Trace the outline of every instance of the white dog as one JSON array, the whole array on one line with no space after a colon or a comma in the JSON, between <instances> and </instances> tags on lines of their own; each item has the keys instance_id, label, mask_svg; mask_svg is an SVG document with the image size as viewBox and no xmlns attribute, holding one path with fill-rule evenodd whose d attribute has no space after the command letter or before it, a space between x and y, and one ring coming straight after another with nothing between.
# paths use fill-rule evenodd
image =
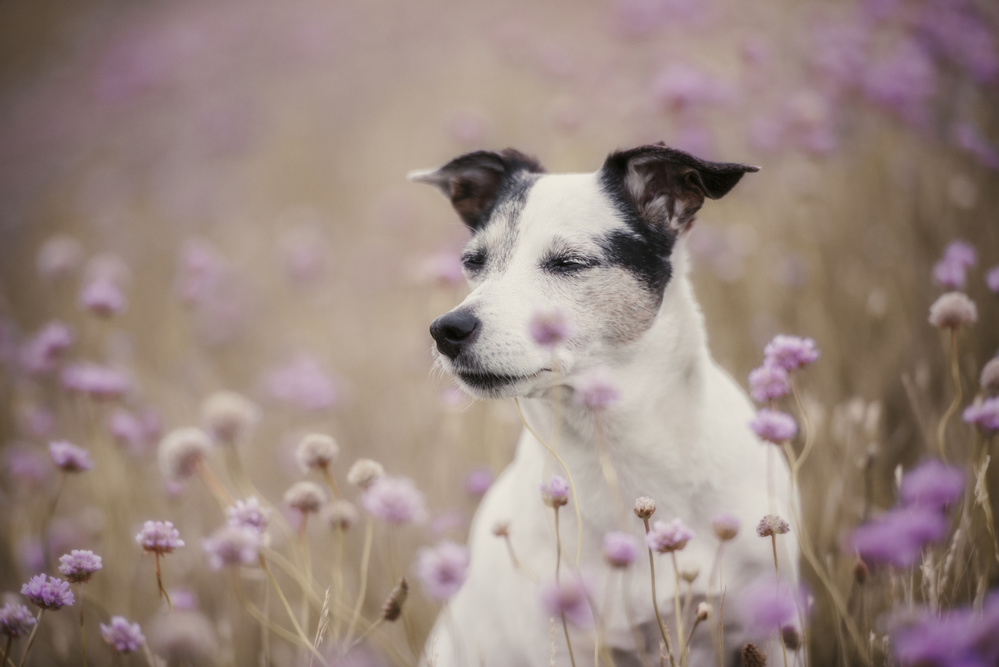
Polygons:
<instances>
[{"instance_id":1,"label":"white dog","mask_svg":"<svg viewBox=\"0 0 999 667\"><path fill-rule=\"evenodd\" d=\"M738 538L726 544L722 578L728 593L774 568L770 541L760 539L753 529L764 515L775 513L789 519L792 505L784 457L773 455L772 493L768 493L768 451L748 428L754 409L739 386L715 364L707 349L705 327L688 278L687 234L705 198L721 198L754 166L703 161L680 151L657 145L612 153L596 173L548 175L535 160L513 150L463 154L437 170L412 173L412 180L438 186L473 233L461 257L472 291L463 303L431 324L440 363L468 393L481 398L518 397L528 426L557 449L574 481L582 527L579 531L572 500L559 514L563 578L578 570L587 577L601 642L617 665L659 663L659 633L652 604L647 552L642 540L638 558L625 578L603 563L602 544L606 532L626 530L643 539L646 529L631 511L636 497L651 496L658 506L653 521L680 518L696 535L678 555L681 568L699 568L694 594L714 596L719 579L709 579L718 543L710 522L721 511L736 515L743 525ZM540 603L539 586L554 577L556 556L553 512L542 503L539 486L564 470L530 431L524 430L515 457L484 498L471 527L469 576L430 636L427 654L437 667L570 665L563 628ZM538 311L563 311L574 331L552 350L534 342L528 327ZM656 556L658 604L677 648L672 564L667 556ZM577 393L595 371L618 389L617 401L592 410L580 404ZM710 628L711 619L696 631L688 663L715 665ZM569 627L577 664L592 664L596 631ZM731 665L746 638L726 612L725 659ZM506 522L518 569L493 528ZM797 564L785 557L782 575L795 581ZM577 534L581 534L581 562L576 569ZM682 625L690 632L693 609Z\"/></svg>"}]
</instances>

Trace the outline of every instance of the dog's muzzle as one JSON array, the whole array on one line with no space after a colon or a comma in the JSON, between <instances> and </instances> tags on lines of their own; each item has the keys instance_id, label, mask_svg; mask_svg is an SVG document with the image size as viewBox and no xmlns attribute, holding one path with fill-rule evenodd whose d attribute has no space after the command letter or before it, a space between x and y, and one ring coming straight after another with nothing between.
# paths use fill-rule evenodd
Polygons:
<instances>
[{"instance_id":1,"label":"dog's muzzle","mask_svg":"<svg viewBox=\"0 0 999 667\"><path fill-rule=\"evenodd\" d=\"M472 344L477 337L481 329L481 321L468 310L457 310L448 313L436 319L430 326L430 332L436 343L438 350L452 360L456 359L464 347Z\"/></svg>"}]
</instances>

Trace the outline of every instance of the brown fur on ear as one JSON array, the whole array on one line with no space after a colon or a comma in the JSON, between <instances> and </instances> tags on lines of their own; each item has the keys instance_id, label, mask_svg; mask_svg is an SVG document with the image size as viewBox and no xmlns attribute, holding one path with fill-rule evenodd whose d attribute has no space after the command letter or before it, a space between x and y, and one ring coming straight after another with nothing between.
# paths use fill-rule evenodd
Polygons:
<instances>
[{"instance_id":1,"label":"brown fur on ear","mask_svg":"<svg viewBox=\"0 0 999 667\"><path fill-rule=\"evenodd\" d=\"M744 174L758 171L758 167L734 163L718 163L702 160L682 151L656 144L615 152L608 156L601 171L602 181L614 192L630 201L641 218L647 223L660 228L682 231L689 226L706 198L717 199L728 193L738 182Z\"/></svg>"},{"instance_id":2,"label":"brown fur on ear","mask_svg":"<svg viewBox=\"0 0 999 667\"><path fill-rule=\"evenodd\" d=\"M520 172L531 173L544 173L544 169L536 159L513 149L506 149L502 151L478 151L459 156L437 170L414 172L409 175L410 180L436 186L450 199L454 208L466 225L475 230L485 222L502 188Z\"/></svg>"}]
</instances>

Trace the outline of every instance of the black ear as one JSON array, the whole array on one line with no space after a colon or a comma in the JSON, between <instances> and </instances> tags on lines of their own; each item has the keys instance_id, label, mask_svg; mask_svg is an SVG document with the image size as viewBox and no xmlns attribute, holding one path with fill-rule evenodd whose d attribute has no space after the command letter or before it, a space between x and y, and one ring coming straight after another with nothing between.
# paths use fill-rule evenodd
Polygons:
<instances>
[{"instance_id":1,"label":"black ear","mask_svg":"<svg viewBox=\"0 0 999 667\"><path fill-rule=\"evenodd\" d=\"M450 199L454 208L466 225L475 230L486 221L503 187L513 181L518 173L544 173L544 169L537 160L513 149L506 149L500 152L490 151L479 151L459 156L437 170L419 171L408 174L411 181L435 185Z\"/></svg>"},{"instance_id":2,"label":"black ear","mask_svg":"<svg viewBox=\"0 0 999 667\"><path fill-rule=\"evenodd\" d=\"M624 199L645 222L658 228L680 232L687 229L706 198L717 199L728 193L746 173L759 171L758 167L733 163L718 163L702 160L682 151L656 144L610 153L603 166L600 175L601 183L617 199Z\"/></svg>"}]
</instances>

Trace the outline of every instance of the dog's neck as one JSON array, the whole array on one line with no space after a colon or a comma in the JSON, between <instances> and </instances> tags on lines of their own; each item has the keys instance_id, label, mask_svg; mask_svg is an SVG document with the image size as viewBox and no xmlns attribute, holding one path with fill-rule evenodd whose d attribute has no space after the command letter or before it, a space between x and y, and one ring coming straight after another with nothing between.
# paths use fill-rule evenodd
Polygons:
<instances>
[{"instance_id":1,"label":"dog's neck","mask_svg":"<svg viewBox=\"0 0 999 667\"><path fill-rule=\"evenodd\" d=\"M608 378L621 394L613 404L595 410L586 408L573 399L572 378L538 398L521 399L527 421L542 437L558 436L554 444L574 475L603 487L603 471L599 470L598 448L604 448L616 468L625 492L654 493L652 478L665 469L696 469L691 460L703 454L696 449L706 374L712 362L707 349L703 318L695 299L687 273L687 259L681 243L674 256L674 275L666 289L659 313L652 327L629 347L608 371ZM557 468L550 466L550 472L559 472Z\"/></svg>"}]
</instances>

